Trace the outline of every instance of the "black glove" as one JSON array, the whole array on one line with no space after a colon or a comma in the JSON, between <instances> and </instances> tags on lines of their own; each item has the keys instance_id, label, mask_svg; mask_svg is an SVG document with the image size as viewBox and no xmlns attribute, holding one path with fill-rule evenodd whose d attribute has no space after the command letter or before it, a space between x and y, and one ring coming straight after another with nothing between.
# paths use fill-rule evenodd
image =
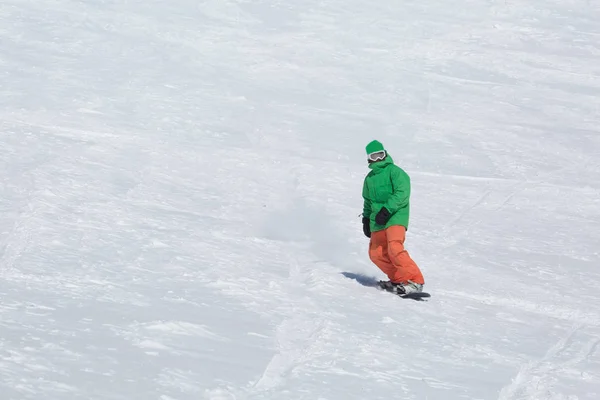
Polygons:
<instances>
[{"instance_id":1,"label":"black glove","mask_svg":"<svg viewBox=\"0 0 600 400\"><path fill-rule=\"evenodd\" d=\"M370 238L371 237L370 224L370 219L366 217L363 217L362 221L363 225L363 232L365 236Z\"/></svg>"},{"instance_id":2,"label":"black glove","mask_svg":"<svg viewBox=\"0 0 600 400\"><path fill-rule=\"evenodd\" d=\"M391 214L387 208L383 207L382 207L375 217L375 222L379 225L385 225L389 220L391 216Z\"/></svg>"}]
</instances>

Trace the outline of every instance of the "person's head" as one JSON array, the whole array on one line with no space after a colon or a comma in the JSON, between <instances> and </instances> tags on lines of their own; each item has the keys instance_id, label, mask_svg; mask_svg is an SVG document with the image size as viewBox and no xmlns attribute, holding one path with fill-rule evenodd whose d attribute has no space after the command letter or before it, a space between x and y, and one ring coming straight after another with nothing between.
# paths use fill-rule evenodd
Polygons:
<instances>
[{"instance_id":1,"label":"person's head","mask_svg":"<svg viewBox=\"0 0 600 400\"><path fill-rule=\"evenodd\" d=\"M382 143L376 140L372 140L366 147L366 151L368 159L369 164L376 162L383 161L387 156L387 152L384 147Z\"/></svg>"}]
</instances>

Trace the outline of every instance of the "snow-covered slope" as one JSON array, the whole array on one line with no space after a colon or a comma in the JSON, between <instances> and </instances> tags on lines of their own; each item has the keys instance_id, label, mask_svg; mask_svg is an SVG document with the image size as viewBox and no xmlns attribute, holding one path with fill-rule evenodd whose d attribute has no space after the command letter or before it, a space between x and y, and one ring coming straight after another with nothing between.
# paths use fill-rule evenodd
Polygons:
<instances>
[{"instance_id":1,"label":"snow-covered slope","mask_svg":"<svg viewBox=\"0 0 600 400\"><path fill-rule=\"evenodd\" d=\"M49 399L208 400L487 399L593 400L600 398L600 128L600 4L581 0L415 1L137 0L3 0L0 6L0 394L2 400ZM360 223L362 179L367 171L363 146L374 137L382 141L413 180L412 217L406 245L423 270L432 298L427 304L402 300L364 286L381 275L368 259Z\"/></svg>"}]
</instances>

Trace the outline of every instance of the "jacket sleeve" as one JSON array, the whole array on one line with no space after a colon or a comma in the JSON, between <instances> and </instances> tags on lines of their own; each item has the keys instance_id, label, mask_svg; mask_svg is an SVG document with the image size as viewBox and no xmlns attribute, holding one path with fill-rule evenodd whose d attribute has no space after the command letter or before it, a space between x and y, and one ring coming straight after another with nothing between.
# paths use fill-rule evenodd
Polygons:
<instances>
[{"instance_id":1,"label":"jacket sleeve","mask_svg":"<svg viewBox=\"0 0 600 400\"><path fill-rule=\"evenodd\" d=\"M396 212L407 205L409 201L411 188L409 176L399 167L395 167L390 171L390 176L393 192L387 201L385 206L392 214Z\"/></svg>"},{"instance_id":2,"label":"jacket sleeve","mask_svg":"<svg viewBox=\"0 0 600 400\"><path fill-rule=\"evenodd\" d=\"M363 217L370 218L372 212L371 205L371 201L369 197L369 193L367 185L367 180L365 179L363 186L362 194L364 202L363 205Z\"/></svg>"}]
</instances>

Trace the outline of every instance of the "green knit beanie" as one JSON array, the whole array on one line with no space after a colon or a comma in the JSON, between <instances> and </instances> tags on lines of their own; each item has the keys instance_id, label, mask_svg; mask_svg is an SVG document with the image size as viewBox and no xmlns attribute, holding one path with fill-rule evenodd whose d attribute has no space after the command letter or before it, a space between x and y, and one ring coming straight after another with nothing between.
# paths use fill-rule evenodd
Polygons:
<instances>
[{"instance_id":1,"label":"green knit beanie","mask_svg":"<svg viewBox=\"0 0 600 400\"><path fill-rule=\"evenodd\" d=\"M372 153L385 150L383 144L380 142L376 140L372 140L366 147L366 151L367 155L371 154Z\"/></svg>"}]
</instances>

